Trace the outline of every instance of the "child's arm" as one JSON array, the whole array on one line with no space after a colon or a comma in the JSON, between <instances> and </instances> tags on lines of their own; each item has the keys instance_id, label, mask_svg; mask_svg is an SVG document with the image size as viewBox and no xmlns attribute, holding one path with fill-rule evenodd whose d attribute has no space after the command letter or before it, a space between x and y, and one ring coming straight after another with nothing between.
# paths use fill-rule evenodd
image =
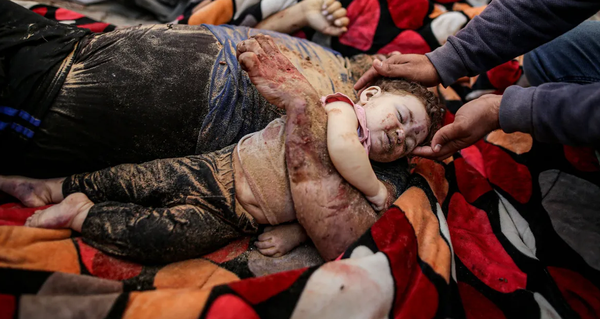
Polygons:
<instances>
[{"instance_id":1,"label":"child's arm","mask_svg":"<svg viewBox=\"0 0 600 319\"><path fill-rule=\"evenodd\" d=\"M375 209L379 211L383 209L387 198L388 193L386 188L381 181L378 180L371 166L367 153L359 140L357 130L358 126L358 122L355 111L350 104L341 101L338 101L327 104L325 108L328 114L327 133L327 145L329 155L336 169L343 178L364 194L373 205Z\"/></svg>"}]
</instances>

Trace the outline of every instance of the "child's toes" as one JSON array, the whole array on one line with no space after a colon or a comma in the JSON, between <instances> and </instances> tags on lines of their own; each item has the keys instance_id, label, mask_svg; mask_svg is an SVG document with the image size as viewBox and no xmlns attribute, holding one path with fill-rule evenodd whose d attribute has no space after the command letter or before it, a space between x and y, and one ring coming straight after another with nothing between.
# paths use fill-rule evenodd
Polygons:
<instances>
[{"instance_id":1,"label":"child's toes","mask_svg":"<svg viewBox=\"0 0 600 319\"><path fill-rule=\"evenodd\" d=\"M269 247L271 248L262 249L258 249L260 253L266 256L276 257L281 256L277 247Z\"/></svg>"},{"instance_id":2,"label":"child's toes","mask_svg":"<svg viewBox=\"0 0 600 319\"><path fill-rule=\"evenodd\" d=\"M266 249L271 248L275 246L272 241L263 241L259 240L254 243L256 247L260 250L261 249Z\"/></svg>"},{"instance_id":3,"label":"child's toes","mask_svg":"<svg viewBox=\"0 0 600 319\"><path fill-rule=\"evenodd\" d=\"M39 211L34 212L34 214L27 218L26 222L25 222L24 226L29 227L37 227L37 220L42 211L43 210L39 210Z\"/></svg>"}]
</instances>

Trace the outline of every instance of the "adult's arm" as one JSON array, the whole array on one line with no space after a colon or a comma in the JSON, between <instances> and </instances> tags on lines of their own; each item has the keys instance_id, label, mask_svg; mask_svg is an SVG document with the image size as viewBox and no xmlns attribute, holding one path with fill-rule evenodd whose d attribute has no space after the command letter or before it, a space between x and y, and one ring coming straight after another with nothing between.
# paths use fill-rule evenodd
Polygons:
<instances>
[{"instance_id":1,"label":"adult's arm","mask_svg":"<svg viewBox=\"0 0 600 319\"><path fill-rule=\"evenodd\" d=\"M600 83L596 83L583 85L566 83L547 83L536 87L524 88L516 86L509 87L505 92L502 98L499 114L500 127L506 132L523 132L531 134L536 140L544 142L552 142L570 145L600 147Z\"/></svg>"},{"instance_id":2,"label":"adult's arm","mask_svg":"<svg viewBox=\"0 0 600 319\"><path fill-rule=\"evenodd\" d=\"M596 0L494 0L481 14L468 23L466 27L454 36L450 36L446 44L432 52L426 55L435 67L443 85L448 86L463 76L473 76L490 69L515 57L525 53L549 41L570 30L600 10L600 1Z\"/></svg>"},{"instance_id":3,"label":"adult's arm","mask_svg":"<svg viewBox=\"0 0 600 319\"><path fill-rule=\"evenodd\" d=\"M291 192L298 221L302 225L324 259L331 260L339 256L348 246L362 235L376 221L376 214L362 194L343 179L335 169L328 155L327 146L327 116L316 91L283 54L279 50L271 38L262 34L237 44L238 59L259 91L269 102L285 109L287 114L286 129L286 160Z\"/></svg>"},{"instance_id":4,"label":"adult's arm","mask_svg":"<svg viewBox=\"0 0 600 319\"><path fill-rule=\"evenodd\" d=\"M583 146L600 147L600 107L600 83L586 84L548 83L536 87L524 88L516 86L508 87L503 96L497 95L485 95L462 106L456 114L454 122L442 127L433 138L431 145L417 148L412 154L437 159L444 159L459 150L473 144L492 131L500 128L509 133L518 131L531 134L537 141L558 143L577 146Z\"/></svg>"}]
</instances>

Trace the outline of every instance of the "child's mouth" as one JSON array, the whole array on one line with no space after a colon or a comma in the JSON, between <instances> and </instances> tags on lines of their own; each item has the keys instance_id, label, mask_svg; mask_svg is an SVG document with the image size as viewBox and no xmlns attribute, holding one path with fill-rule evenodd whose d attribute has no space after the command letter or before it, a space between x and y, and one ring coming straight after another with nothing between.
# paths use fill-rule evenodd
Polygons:
<instances>
[{"instance_id":1,"label":"child's mouth","mask_svg":"<svg viewBox=\"0 0 600 319\"><path fill-rule=\"evenodd\" d=\"M390 153L393 149L393 141L389 134L388 133L384 133L387 138L388 147L388 151L390 151Z\"/></svg>"}]
</instances>

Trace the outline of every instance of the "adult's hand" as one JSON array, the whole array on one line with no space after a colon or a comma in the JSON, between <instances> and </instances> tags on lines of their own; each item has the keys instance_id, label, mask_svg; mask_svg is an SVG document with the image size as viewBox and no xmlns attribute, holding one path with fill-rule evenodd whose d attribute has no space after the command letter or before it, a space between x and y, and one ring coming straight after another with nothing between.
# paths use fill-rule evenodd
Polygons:
<instances>
[{"instance_id":1,"label":"adult's hand","mask_svg":"<svg viewBox=\"0 0 600 319\"><path fill-rule=\"evenodd\" d=\"M452 155L457 151L473 144L489 133L500 128L499 119L499 111L502 95L484 95L479 98L463 105L456 113L454 122L443 127L435 134L431 142L431 146L423 146L415 148L412 154L433 159L442 160Z\"/></svg>"},{"instance_id":2,"label":"adult's hand","mask_svg":"<svg viewBox=\"0 0 600 319\"><path fill-rule=\"evenodd\" d=\"M425 55L413 54L394 54L384 61L377 59L374 60L372 66L356 83L354 87L357 91L365 87L379 76L391 77L395 78L400 77L417 82L429 87L434 86L440 83L440 79L436 69L430 61Z\"/></svg>"}]
</instances>

